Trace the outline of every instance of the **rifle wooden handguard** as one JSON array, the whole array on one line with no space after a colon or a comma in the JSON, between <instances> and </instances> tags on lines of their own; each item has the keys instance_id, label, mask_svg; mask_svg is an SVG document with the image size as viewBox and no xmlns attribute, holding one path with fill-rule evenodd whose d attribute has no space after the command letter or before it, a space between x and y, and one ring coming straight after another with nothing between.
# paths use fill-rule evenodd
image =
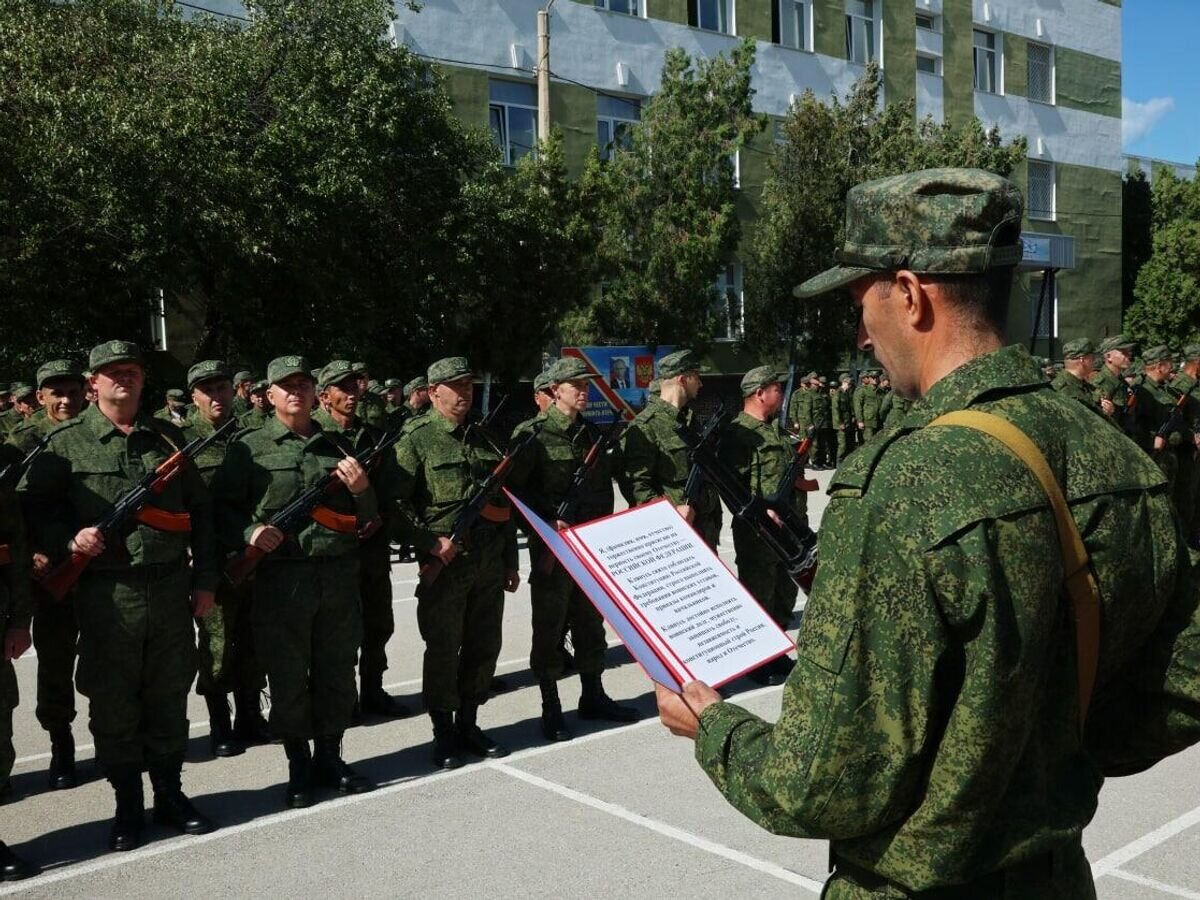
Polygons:
<instances>
[{"instance_id":1,"label":"rifle wooden handguard","mask_svg":"<svg viewBox=\"0 0 1200 900\"><path fill-rule=\"evenodd\" d=\"M358 534L358 521L356 516L338 513L324 505L317 505L310 514L311 519L326 529L339 533L350 534Z\"/></svg>"},{"instance_id":2,"label":"rifle wooden handguard","mask_svg":"<svg viewBox=\"0 0 1200 900\"><path fill-rule=\"evenodd\" d=\"M492 524L502 524L508 522L511 516L511 507L498 505L493 503L487 503L480 512L480 518Z\"/></svg>"},{"instance_id":3,"label":"rifle wooden handguard","mask_svg":"<svg viewBox=\"0 0 1200 900\"><path fill-rule=\"evenodd\" d=\"M154 506L147 505L139 509L135 515L136 520L156 530L174 533L188 533L192 530L190 513L173 513Z\"/></svg>"}]
</instances>

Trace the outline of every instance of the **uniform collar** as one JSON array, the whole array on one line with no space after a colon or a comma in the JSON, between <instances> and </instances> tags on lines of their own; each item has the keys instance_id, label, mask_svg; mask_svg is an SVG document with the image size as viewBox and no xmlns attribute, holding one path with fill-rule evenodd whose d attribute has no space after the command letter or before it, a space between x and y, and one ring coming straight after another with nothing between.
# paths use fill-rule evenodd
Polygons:
<instances>
[{"instance_id":1,"label":"uniform collar","mask_svg":"<svg viewBox=\"0 0 1200 900\"><path fill-rule=\"evenodd\" d=\"M125 436L124 432L119 428L100 411L98 404L90 404L82 413L81 417L96 436L103 441L115 435ZM143 412L139 412L133 423L133 430L153 431L150 422L150 417Z\"/></svg>"},{"instance_id":2,"label":"uniform collar","mask_svg":"<svg viewBox=\"0 0 1200 900\"><path fill-rule=\"evenodd\" d=\"M309 442L323 435L324 431L320 421L314 416L313 421L315 430L312 436L305 438L290 429L276 416L270 416L262 427L262 431L277 444L291 437L302 441Z\"/></svg>"},{"instance_id":3,"label":"uniform collar","mask_svg":"<svg viewBox=\"0 0 1200 900\"><path fill-rule=\"evenodd\" d=\"M1045 381L1032 357L1019 345L1011 345L969 360L939 380L910 410L906 424L923 426L944 413L967 408L979 401L988 399L988 394L1008 395L1019 391L1049 388L1049 383Z\"/></svg>"},{"instance_id":4,"label":"uniform collar","mask_svg":"<svg viewBox=\"0 0 1200 900\"><path fill-rule=\"evenodd\" d=\"M688 407L678 408L662 399L660 395L657 397L652 397L649 402L655 412L669 417L676 421L680 422L684 422L688 411Z\"/></svg>"},{"instance_id":5,"label":"uniform collar","mask_svg":"<svg viewBox=\"0 0 1200 900\"><path fill-rule=\"evenodd\" d=\"M543 427L552 431L565 434L578 427L582 417L579 417L573 422L552 403L543 414L544 423Z\"/></svg>"},{"instance_id":6,"label":"uniform collar","mask_svg":"<svg viewBox=\"0 0 1200 900\"><path fill-rule=\"evenodd\" d=\"M362 422L360 416L355 416L351 426L346 428L342 427L332 415L323 408L318 408L314 413L313 418L324 432L355 434L361 430Z\"/></svg>"}]
</instances>

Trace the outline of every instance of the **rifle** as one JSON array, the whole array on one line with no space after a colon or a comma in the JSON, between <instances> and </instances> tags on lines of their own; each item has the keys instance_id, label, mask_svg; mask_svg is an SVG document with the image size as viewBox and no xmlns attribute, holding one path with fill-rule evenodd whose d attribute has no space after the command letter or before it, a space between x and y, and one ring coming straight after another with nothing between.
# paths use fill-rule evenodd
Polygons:
<instances>
[{"instance_id":1,"label":"rifle","mask_svg":"<svg viewBox=\"0 0 1200 900\"><path fill-rule=\"evenodd\" d=\"M779 504L751 492L719 458L711 441L682 425L676 430L688 446L695 466L699 467L734 515L753 527L761 540L781 561L792 580L807 593L811 588L816 569L817 535L789 504ZM769 512L775 513L779 521L769 516Z\"/></svg>"},{"instance_id":2,"label":"rifle","mask_svg":"<svg viewBox=\"0 0 1200 900\"><path fill-rule=\"evenodd\" d=\"M162 493L166 486L183 472L187 463L238 425L237 420L233 417L206 437L197 437L175 452L145 476L110 507L109 511L91 526L100 530L106 542L131 519L135 518L142 523L159 530L174 532L191 531L190 516L185 513L173 513L147 505L151 497ZM75 549L68 558L53 568L40 582L41 587L56 600L62 600L90 563L93 558Z\"/></svg>"},{"instance_id":3,"label":"rifle","mask_svg":"<svg viewBox=\"0 0 1200 900\"><path fill-rule=\"evenodd\" d=\"M804 479L804 475L806 463L813 442L811 438L806 437L797 445L796 450L775 492L769 500L772 506L780 506L789 505L793 494L798 487L806 491L814 491L818 489L818 483L812 479Z\"/></svg>"},{"instance_id":4,"label":"rifle","mask_svg":"<svg viewBox=\"0 0 1200 900\"><path fill-rule=\"evenodd\" d=\"M493 495L504 483L515 460L537 435L543 426L543 422L536 422L502 457L492 471L457 514L448 538L457 546L463 546L468 534L481 517L494 522L507 521L507 510L499 510L489 513L489 508L494 508L491 502ZM446 565L436 557L432 557L421 565L419 572L421 586L427 586L433 583Z\"/></svg>"},{"instance_id":5,"label":"rifle","mask_svg":"<svg viewBox=\"0 0 1200 900\"><path fill-rule=\"evenodd\" d=\"M689 454L692 458L692 464L682 492L681 505L694 506L699 497L700 490L704 481L704 472L695 459L694 450ZM701 444L708 442L715 434L721 423L724 412L724 404L722 400L713 415L708 419L704 426L698 433L682 425L677 426L677 430L682 434L687 431L689 435Z\"/></svg>"},{"instance_id":6,"label":"rifle","mask_svg":"<svg viewBox=\"0 0 1200 900\"><path fill-rule=\"evenodd\" d=\"M273 515L266 524L279 530L289 539L310 519L332 530L347 531L343 520L350 518L323 507L322 502L325 495L336 490L342 483L334 471L330 471L309 488L305 489L283 508ZM225 576L233 586L238 586L255 570L268 552L252 545L247 545L238 556L230 561L225 570ZM400 440L402 429L398 428L383 434L377 443L363 455L350 457L356 460L364 470L368 469Z\"/></svg>"},{"instance_id":7,"label":"rifle","mask_svg":"<svg viewBox=\"0 0 1200 900\"><path fill-rule=\"evenodd\" d=\"M1157 431L1155 436L1164 439L1168 439L1170 434L1178 429L1183 423L1184 411L1189 395L1181 391L1170 414Z\"/></svg>"},{"instance_id":8,"label":"rifle","mask_svg":"<svg viewBox=\"0 0 1200 900\"><path fill-rule=\"evenodd\" d=\"M500 399L489 411L486 415L481 418L476 424L485 428L490 426L506 403L510 394L505 394Z\"/></svg>"},{"instance_id":9,"label":"rifle","mask_svg":"<svg viewBox=\"0 0 1200 900\"><path fill-rule=\"evenodd\" d=\"M7 489L15 487L25 472L34 461L48 446L48 435L40 439L34 447L21 460L12 462L0 469L0 489Z\"/></svg>"}]
</instances>

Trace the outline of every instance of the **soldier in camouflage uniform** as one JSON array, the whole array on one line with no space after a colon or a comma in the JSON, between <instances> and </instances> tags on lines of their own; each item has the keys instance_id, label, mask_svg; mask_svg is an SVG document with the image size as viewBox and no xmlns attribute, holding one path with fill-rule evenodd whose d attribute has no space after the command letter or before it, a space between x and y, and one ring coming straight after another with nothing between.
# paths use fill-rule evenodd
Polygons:
<instances>
[{"instance_id":1,"label":"soldier in camouflage uniform","mask_svg":"<svg viewBox=\"0 0 1200 900\"><path fill-rule=\"evenodd\" d=\"M888 365L898 391L918 399L902 427L856 453L835 475L821 532L820 565L797 643L798 662L785 687L781 714L774 726L696 682L684 687L688 702L659 688L660 715L674 732L696 736L695 757L720 791L744 814L775 833L831 840L832 875L824 895L835 900L884 896L1080 898L1096 896L1080 835L1095 811L1102 776L1135 772L1200 739L1196 603L1165 478L1153 463L1078 405L1052 391L1023 348L1002 346L1013 270L1020 257L1021 196L1017 186L985 171L942 169L908 174L860 185L850 191L841 265L796 289L801 298L844 286L862 310L859 341ZM1042 483L1004 443L972 427L934 424L944 414L969 408L1001 417L1027 436L1067 485L1068 516L1081 532L1102 607L1103 632L1095 644L1100 662L1085 733L1081 726L1090 669L1077 660L1056 519ZM978 274L979 291L962 291L962 274Z\"/></svg>"},{"instance_id":2,"label":"soldier in camouflage uniform","mask_svg":"<svg viewBox=\"0 0 1200 900\"><path fill-rule=\"evenodd\" d=\"M1144 351L1143 356L1145 379L1137 389L1138 399L1135 409L1136 424L1135 431L1139 438L1139 444L1154 460L1167 478L1173 494L1179 463L1176 449L1184 445L1185 438L1188 445L1192 445L1192 436L1186 428L1186 418L1184 414L1175 417L1174 427L1167 428L1181 395L1170 388L1168 382L1171 365L1170 350L1165 346L1155 346Z\"/></svg>"},{"instance_id":3,"label":"soldier in camouflage uniform","mask_svg":"<svg viewBox=\"0 0 1200 900\"><path fill-rule=\"evenodd\" d=\"M0 385L0 437L4 436L19 424L20 418L13 405L11 384L3 381Z\"/></svg>"},{"instance_id":4,"label":"soldier in camouflage uniform","mask_svg":"<svg viewBox=\"0 0 1200 900\"><path fill-rule=\"evenodd\" d=\"M1091 378L1095 371L1096 350L1094 344L1088 338L1081 338L1063 343L1064 366L1051 380L1051 387L1063 395L1075 400L1097 414L1103 415L1097 389L1091 382Z\"/></svg>"},{"instance_id":5,"label":"soldier in camouflage uniform","mask_svg":"<svg viewBox=\"0 0 1200 900\"><path fill-rule=\"evenodd\" d=\"M636 721L636 710L616 704L604 691L602 681L607 645L603 620L595 608L540 541L530 540L531 570L532 645L529 667L538 679L542 700L542 732L548 741L569 740L572 736L564 720L556 682L563 672L562 638L569 623L573 641L575 666L581 678L582 692L578 710L580 718L622 722ZM535 421L542 422L530 446L516 459L507 484L544 519L562 529L613 513L612 466L608 456L598 460L577 503L573 522L557 521L556 510L565 496L575 474L601 433L580 415L587 406L588 381L598 377L581 360L572 357L559 360L544 374L554 399ZM522 437L532 425L523 423L513 434L514 441Z\"/></svg>"},{"instance_id":6,"label":"soldier in camouflage uniform","mask_svg":"<svg viewBox=\"0 0 1200 900\"><path fill-rule=\"evenodd\" d=\"M1177 450L1179 465L1176 483L1175 499L1184 527L1185 534L1194 548L1200 545L1197 536L1200 526L1197 516L1200 511L1200 465L1197 460L1197 452L1200 448L1200 343L1185 346L1180 370L1171 383L1171 388L1178 393L1189 397L1184 407L1185 423L1185 436Z\"/></svg>"},{"instance_id":7,"label":"soldier in camouflage uniform","mask_svg":"<svg viewBox=\"0 0 1200 900\"><path fill-rule=\"evenodd\" d=\"M233 376L233 383L235 391L235 397L233 403L235 416L242 417L252 409L250 395L256 384L253 374L247 370L240 370Z\"/></svg>"},{"instance_id":8,"label":"soldier in camouflage uniform","mask_svg":"<svg viewBox=\"0 0 1200 900\"><path fill-rule=\"evenodd\" d=\"M360 532L380 525L376 492L346 436L324 429L311 413L315 390L309 362L301 356L284 356L270 362L267 378L275 418L260 428L241 432L231 445L213 483L221 539L229 547L255 546L265 554L254 575L252 610L253 641L258 658L266 670L271 697L270 730L283 741L290 768L284 804L292 809L312 805L314 782L356 795L376 786L345 763L341 750L342 736L350 724L356 696L354 666L362 632L360 592ZM268 523L276 513L332 471L343 487L326 493L323 506L296 534L288 535Z\"/></svg>"},{"instance_id":9,"label":"soldier in camouflage uniform","mask_svg":"<svg viewBox=\"0 0 1200 900\"><path fill-rule=\"evenodd\" d=\"M247 393L249 409L243 413L236 415L242 428L256 428L266 424L275 414L267 399L267 392L269 385L264 379L252 384Z\"/></svg>"},{"instance_id":10,"label":"soldier in camouflage uniform","mask_svg":"<svg viewBox=\"0 0 1200 900\"><path fill-rule=\"evenodd\" d=\"M145 378L139 349L131 343L112 341L93 348L89 359L90 381L99 398L80 415L51 431L47 448L30 467L21 488L33 552L56 564L75 552L92 559L66 601L75 604L79 630L77 686L88 698L97 761L115 790L117 810L109 841L114 850L130 850L140 845L144 823L142 770L148 770L154 790L154 820L195 835L212 830L212 823L195 809L181 789L181 773L188 734L187 694L197 670L193 616L203 617L213 603L218 570L209 491L191 465L154 497L142 516L117 535L105 535L93 524L150 471L186 442L178 427L138 412Z\"/></svg>"},{"instance_id":11,"label":"soldier in camouflage uniform","mask_svg":"<svg viewBox=\"0 0 1200 900\"><path fill-rule=\"evenodd\" d=\"M414 418L427 412L430 406L429 387L425 375L420 375L407 382L403 389L405 399L405 414L407 418Z\"/></svg>"},{"instance_id":12,"label":"soldier in camouflage uniform","mask_svg":"<svg viewBox=\"0 0 1200 900\"><path fill-rule=\"evenodd\" d=\"M717 547L721 526L721 508L719 496L712 486L702 481L698 494L691 506L684 503L683 492L691 467L688 449L676 429L680 424L693 428L699 427L694 412L688 406L701 388L700 364L691 350L680 350L666 355L658 363L658 374L661 381L660 395L652 398L626 429L623 437L624 477L627 481L632 505L639 505L666 496L710 546Z\"/></svg>"},{"instance_id":13,"label":"soldier in camouflage uniform","mask_svg":"<svg viewBox=\"0 0 1200 900\"><path fill-rule=\"evenodd\" d=\"M359 401L357 415L367 424L376 428L385 428L388 420L388 414L382 397L377 391L372 389L377 383L371 381L368 367L365 362L357 361L351 364L358 381Z\"/></svg>"},{"instance_id":14,"label":"soldier in camouflage uniform","mask_svg":"<svg viewBox=\"0 0 1200 900\"><path fill-rule=\"evenodd\" d=\"M169 389L166 393L164 406L153 414L155 418L181 426L187 418L189 411L186 393L180 389Z\"/></svg>"},{"instance_id":15,"label":"soldier in camouflage uniform","mask_svg":"<svg viewBox=\"0 0 1200 900\"><path fill-rule=\"evenodd\" d=\"M838 464L845 459L854 448L853 436L856 430L856 425L853 415L853 382L849 373L840 373L837 392L831 396L831 417L836 435L837 459Z\"/></svg>"},{"instance_id":16,"label":"soldier in camouflage uniform","mask_svg":"<svg viewBox=\"0 0 1200 900\"><path fill-rule=\"evenodd\" d=\"M71 724L76 716L74 680L78 631L74 605L55 601L35 584L33 590L34 602L33 639L38 658L36 715L40 725L48 732L51 740L51 756L47 780L51 790L67 789L76 786L75 750ZM59 359L44 363L37 372L38 398L43 410L11 432L10 441L27 455L55 427L79 415L84 400L84 381L81 366L71 360ZM34 561L35 574L44 573L48 560L40 554Z\"/></svg>"},{"instance_id":17,"label":"soldier in camouflage uniform","mask_svg":"<svg viewBox=\"0 0 1200 900\"><path fill-rule=\"evenodd\" d=\"M399 511L397 539L414 546L427 566L434 557L444 567L434 581L425 580L417 588L419 630L426 645L423 666L423 694L434 732L433 760L440 769L462 766L461 750L492 759L509 753L478 727L477 709L486 702L501 646L504 592L514 592L519 584L516 535L507 498L498 492L460 547L451 538L455 518L499 461L495 438L477 425L466 425L473 398L473 374L465 357L451 357L434 362L427 371L432 410L409 425L396 448Z\"/></svg>"},{"instance_id":18,"label":"soldier in camouflage uniform","mask_svg":"<svg viewBox=\"0 0 1200 900\"><path fill-rule=\"evenodd\" d=\"M1105 415L1125 433L1130 434L1134 427L1135 395L1131 390L1124 377L1132 362L1136 344L1122 333L1103 340L1097 349L1104 362L1090 380Z\"/></svg>"},{"instance_id":19,"label":"soldier in camouflage uniform","mask_svg":"<svg viewBox=\"0 0 1200 900\"><path fill-rule=\"evenodd\" d=\"M782 382L787 375L770 366L760 366L747 371L740 384L743 400L743 410L724 427L720 437L719 454L721 459L751 493L765 497L774 496L782 485L782 479L795 451L780 432L777 417L782 404ZM732 524L738 578L781 628L789 628L798 590L778 557L765 546L754 529L741 519L735 517ZM792 666L789 658L781 657L753 672L750 677L762 684L781 684ZM797 488L792 495L792 505L802 518L806 516L806 494Z\"/></svg>"},{"instance_id":20,"label":"soldier in camouflage uniform","mask_svg":"<svg viewBox=\"0 0 1200 900\"><path fill-rule=\"evenodd\" d=\"M880 407L881 399L876 381L877 375L875 370L867 370L863 376L863 382L855 392L853 400L853 413L862 444L869 441L881 427Z\"/></svg>"},{"instance_id":21,"label":"soldier in camouflage uniform","mask_svg":"<svg viewBox=\"0 0 1200 900\"><path fill-rule=\"evenodd\" d=\"M790 431L802 438L813 436L812 417L813 400L814 392L812 386L818 376L815 372L811 372L799 379L799 385L793 392L789 402L787 422L787 426Z\"/></svg>"},{"instance_id":22,"label":"soldier in camouflage uniform","mask_svg":"<svg viewBox=\"0 0 1200 900\"><path fill-rule=\"evenodd\" d=\"M34 385L19 382L12 385L13 407L16 413L12 427L12 431L31 420L38 411L37 393Z\"/></svg>"},{"instance_id":23,"label":"soldier in camouflage uniform","mask_svg":"<svg viewBox=\"0 0 1200 900\"><path fill-rule=\"evenodd\" d=\"M836 464L836 443L834 437L832 411L833 399L824 378L819 376L811 393L811 422L813 430L813 469L833 469Z\"/></svg>"}]
</instances>

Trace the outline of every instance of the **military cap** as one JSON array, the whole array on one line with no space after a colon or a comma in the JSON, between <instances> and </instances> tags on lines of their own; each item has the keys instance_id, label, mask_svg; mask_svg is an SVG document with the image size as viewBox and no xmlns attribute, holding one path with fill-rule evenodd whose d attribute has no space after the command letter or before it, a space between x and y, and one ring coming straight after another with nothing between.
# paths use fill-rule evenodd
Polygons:
<instances>
[{"instance_id":1,"label":"military cap","mask_svg":"<svg viewBox=\"0 0 1200 900\"><path fill-rule=\"evenodd\" d=\"M16 382L11 385L11 391L13 398L19 400L35 393L35 389L31 384L20 382Z\"/></svg>"},{"instance_id":2,"label":"military cap","mask_svg":"<svg viewBox=\"0 0 1200 900\"><path fill-rule=\"evenodd\" d=\"M249 370L239 370L233 377L233 384L238 385L248 381L254 381L254 376Z\"/></svg>"},{"instance_id":3,"label":"military cap","mask_svg":"<svg viewBox=\"0 0 1200 900\"><path fill-rule=\"evenodd\" d=\"M89 355L89 368L93 373L98 372L103 366L124 362L134 362L139 364L143 362L140 350L135 343L117 340L113 340L94 346Z\"/></svg>"},{"instance_id":4,"label":"military cap","mask_svg":"<svg viewBox=\"0 0 1200 900\"><path fill-rule=\"evenodd\" d=\"M657 370L660 379L673 378L689 372L699 372L703 370L698 358L691 350L684 349L675 351L664 356L659 360Z\"/></svg>"},{"instance_id":5,"label":"military cap","mask_svg":"<svg viewBox=\"0 0 1200 900\"><path fill-rule=\"evenodd\" d=\"M339 359L330 362L320 369L316 380L318 387L322 390L345 379L357 375L353 363L347 360Z\"/></svg>"},{"instance_id":6,"label":"military cap","mask_svg":"<svg viewBox=\"0 0 1200 900\"><path fill-rule=\"evenodd\" d=\"M187 398L185 391L178 388L173 388L166 391L166 398L171 401L181 402L186 402Z\"/></svg>"},{"instance_id":7,"label":"military cap","mask_svg":"<svg viewBox=\"0 0 1200 900\"><path fill-rule=\"evenodd\" d=\"M373 382L368 385L367 392L377 396L383 396L386 391L385 387L381 384L377 382Z\"/></svg>"},{"instance_id":8,"label":"military cap","mask_svg":"<svg viewBox=\"0 0 1200 900\"><path fill-rule=\"evenodd\" d=\"M199 361L189 368L186 381L188 390L192 390L195 386L205 381L231 377L229 368L224 361L216 359Z\"/></svg>"},{"instance_id":9,"label":"military cap","mask_svg":"<svg viewBox=\"0 0 1200 900\"><path fill-rule=\"evenodd\" d=\"M270 387L270 383L264 379L253 383L250 389L250 393L256 393L265 391Z\"/></svg>"},{"instance_id":10,"label":"military cap","mask_svg":"<svg viewBox=\"0 0 1200 900\"><path fill-rule=\"evenodd\" d=\"M267 380L269 384L276 384L289 377L299 374L312 377L312 366L306 357L294 355L277 357L269 363L267 371Z\"/></svg>"},{"instance_id":11,"label":"military cap","mask_svg":"<svg viewBox=\"0 0 1200 900\"><path fill-rule=\"evenodd\" d=\"M1143 363L1154 363L1171 360L1171 353L1168 347L1163 344L1143 350L1142 359Z\"/></svg>"},{"instance_id":12,"label":"military cap","mask_svg":"<svg viewBox=\"0 0 1200 900\"><path fill-rule=\"evenodd\" d=\"M818 374L814 371L810 371L809 373L805 375L802 381L806 383L816 380L818 378Z\"/></svg>"},{"instance_id":13,"label":"military cap","mask_svg":"<svg viewBox=\"0 0 1200 900\"><path fill-rule=\"evenodd\" d=\"M783 383L788 377L788 372L769 365L763 365L751 369L742 377L740 384L742 396L747 398L760 388L776 383Z\"/></svg>"},{"instance_id":14,"label":"military cap","mask_svg":"<svg viewBox=\"0 0 1200 900\"><path fill-rule=\"evenodd\" d=\"M430 365L427 371L427 381L430 386L456 380L467 377L474 377L467 359L461 356L442 358Z\"/></svg>"},{"instance_id":15,"label":"military cap","mask_svg":"<svg viewBox=\"0 0 1200 900\"><path fill-rule=\"evenodd\" d=\"M1096 352L1095 346L1089 339L1085 337L1063 343L1063 355L1064 359L1077 359L1092 355Z\"/></svg>"},{"instance_id":16,"label":"military cap","mask_svg":"<svg viewBox=\"0 0 1200 900\"><path fill-rule=\"evenodd\" d=\"M1196 360L1200 359L1200 344L1190 344L1183 347L1183 359L1186 361Z\"/></svg>"},{"instance_id":17,"label":"military cap","mask_svg":"<svg viewBox=\"0 0 1200 900\"><path fill-rule=\"evenodd\" d=\"M1023 205L1021 190L1006 178L978 169L942 168L924 170L871 181L853 187L846 197L845 241L836 256L838 265L804 282L794 290L795 297L808 298L842 287L868 274L905 269L920 273L981 273L1000 266L1014 266L1021 261L1022 247L1019 239Z\"/></svg>"},{"instance_id":18,"label":"military cap","mask_svg":"<svg viewBox=\"0 0 1200 900\"><path fill-rule=\"evenodd\" d=\"M403 388L403 392L406 397L410 396L413 392L428 387L427 379L423 374L415 377L405 384Z\"/></svg>"},{"instance_id":19,"label":"military cap","mask_svg":"<svg viewBox=\"0 0 1200 900\"><path fill-rule=\"evenodd\" d=\"M388 378L383 383L383 388L386 390L393 390L401 387L402 385L398 378Z\"/></svg>"},{"instance_id":20,"label":"military cap","mask_svg":"<svg viewBox=\"0 0 1200 900\"><path fill-rule=\"evenodd\" d=\"M598 374L590 370L584 361L576 357L565 357L556 361L546 372L550 384L556 384L573 380L599 378Z\"/></svg>"},{"instance_id":21,"label":"military cap","mask_svg":"<svg viewBox=\"0 0 1200 900\"><path fill-rule=\"evenodd\" d=\"M350 364L353 372L356 374L362 374L368 372L368 367L365 361L355 361Z\"/></svg>"},{"instance_id":22,"label":"military cap","mask_svg":"<svg viewBox=\"0 0 1200 900\"><path fill-rule=\"evenodd\" d=\"M1115 350L1132 350L1137 344L1125 334L1118 334L1107 338L1101 342L1098 348L1098 353L1105 353Z\"/></svg>"},{"instance_id":23,"label":"military cap","mask_svg":"<svg viewBox=\"0 0 1200 900\"><path fill-rule=\"evenodd\" d=\"M67 359L59 359L46 362L36 372L36 387L40 388L50 381L58 379L72 379L83 383L84 377L81 368L77 362ZM8 388L7 384L2 387Z\"/></svg>"},{"instance_id":24,"label":"military cap","mask_svg":"<svg viewBox=\"0 0 1200 900\"><path fill-rule=\"evenodd\" d=\"M535 393L548 390L551 386L549 370L539 373L533 380L533 389Z\"/></svg>"}]
</instances>

